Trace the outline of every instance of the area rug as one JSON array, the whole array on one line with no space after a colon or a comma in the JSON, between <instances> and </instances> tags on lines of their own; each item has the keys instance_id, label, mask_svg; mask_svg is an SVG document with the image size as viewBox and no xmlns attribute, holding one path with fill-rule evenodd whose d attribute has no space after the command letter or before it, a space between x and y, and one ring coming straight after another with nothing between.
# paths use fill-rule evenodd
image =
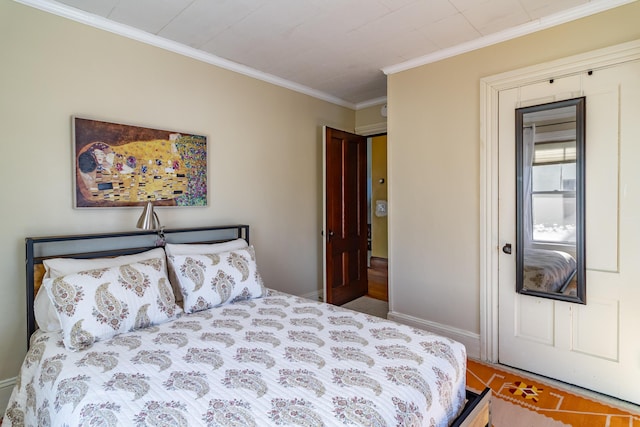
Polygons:
<instances>
[{"instance_id":1,"label":"area rug","mask_svg":"<svg viewBox=\"0 0 640 427\"><path fill-rule=\"evenodd\" d=\"M559 427L565 426L612 427L640 427L640 409L636 412L631 412L588 397L577 394L522 375L469 359L467 369L467 386L471 391L478 392L489 386L493 391L491 404L492 424L495 427Z\"/></svg>"}]
</instances>

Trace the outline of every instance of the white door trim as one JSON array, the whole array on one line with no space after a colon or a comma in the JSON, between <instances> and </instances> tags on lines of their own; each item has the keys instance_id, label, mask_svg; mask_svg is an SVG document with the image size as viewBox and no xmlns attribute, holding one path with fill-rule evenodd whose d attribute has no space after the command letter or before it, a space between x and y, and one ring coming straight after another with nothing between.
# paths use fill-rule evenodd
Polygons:
<instances>
[{"instance_id":1,"label":"white door trim","mask_svg":"<svg viewBox=\"0 0 640 427\"><path fill-rule=\"evenodd\" d=\"M501 243L498 238L498 96L500 91L519 87L547 80L610 67L626 62L640 59L640 39L610 47L487 77L480 80L480 249L480 356L482 360L498 363L498 260Z\"/></svg>"}]
</instances>

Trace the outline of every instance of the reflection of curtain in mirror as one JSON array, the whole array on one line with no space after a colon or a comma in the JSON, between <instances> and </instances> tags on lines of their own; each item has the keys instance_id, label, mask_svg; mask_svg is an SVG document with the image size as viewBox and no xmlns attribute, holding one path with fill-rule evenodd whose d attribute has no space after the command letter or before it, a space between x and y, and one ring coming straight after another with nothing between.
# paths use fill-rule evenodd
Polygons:
<instances>
[{"instance_id":1,"label":"reflection of curtain in mirror","mask_svg":"<svg viewBox=\"0 0 640 427\"><path fill-rule=\"evenodd\" d=\"M535 124L530 126L525 126L523 130L523 160L523 200L523 211L524 237L524 248L530 247L533 240L532 198L532 176L534 152Z\"/></svg>"}]
</instances>

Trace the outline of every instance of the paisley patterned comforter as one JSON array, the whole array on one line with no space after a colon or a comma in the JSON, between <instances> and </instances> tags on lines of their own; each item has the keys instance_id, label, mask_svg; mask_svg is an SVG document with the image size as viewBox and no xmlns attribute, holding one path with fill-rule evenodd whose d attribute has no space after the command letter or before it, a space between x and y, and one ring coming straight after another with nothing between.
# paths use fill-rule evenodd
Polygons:
<instances>
[{"instance_id":1,"label":"paisley patterned comforter","mask_svg":"<svg viewBox=\"0 0 640 427\"><path fill-rule=\"evenodd\" d=\"M35 332L5 415L3 426L118 426L276 426L289 425L312 426L445 426L456 417L464 404L466 355L464 346L452 340L382 319L270 290L268 296L197 312L157 326L120 335L79 352L65 351L60 333Z\"/></svg>"}]
</instances>

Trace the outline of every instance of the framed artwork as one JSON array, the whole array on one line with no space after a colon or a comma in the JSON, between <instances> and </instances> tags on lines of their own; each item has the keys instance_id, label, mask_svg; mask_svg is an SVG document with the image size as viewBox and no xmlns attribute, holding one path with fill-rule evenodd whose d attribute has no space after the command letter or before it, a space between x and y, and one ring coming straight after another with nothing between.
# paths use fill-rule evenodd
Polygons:
<instances>
[{"instance_id":1,"label":"framed artwork","mask_svg":"<svg viewBox=\"0 0 640 427\"><path fill-rule=\"evenodd\" d=\"M73 116L72 120L74 167L74 208L80 208L141 206L150 201L156 206L207 206L207 138L201 135L108 122Z\"/></svg>"}]
</instances>

